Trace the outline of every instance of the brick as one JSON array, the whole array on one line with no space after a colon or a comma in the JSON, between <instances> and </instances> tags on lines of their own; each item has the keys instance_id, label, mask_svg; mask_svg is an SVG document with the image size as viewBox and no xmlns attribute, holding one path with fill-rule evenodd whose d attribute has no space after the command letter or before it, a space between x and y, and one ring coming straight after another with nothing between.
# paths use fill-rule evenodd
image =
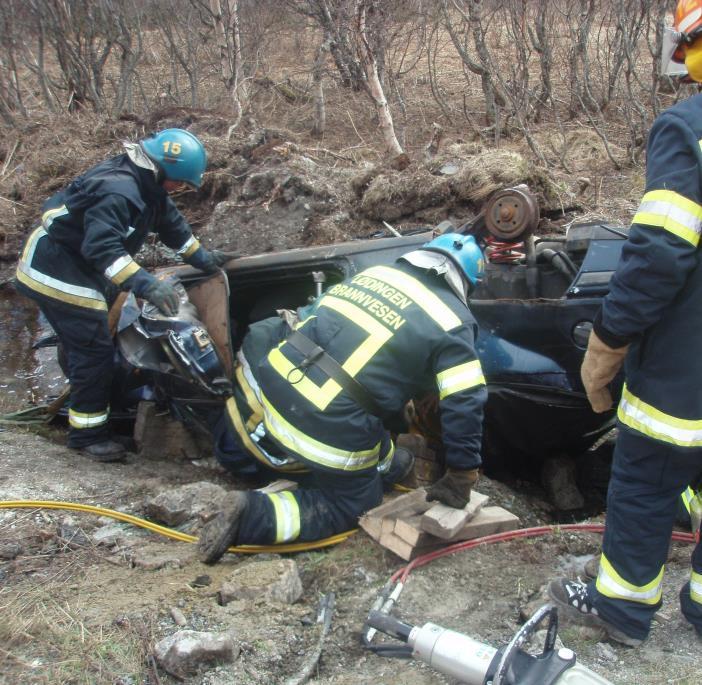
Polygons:
<instances>
[{"instance_id":1,"label":"brick","mask_svg":"<svg viewBox=\"0 0 702 685\"><path fill-rule=\"evenodd\" d=\"M394 533L406 542L413 545L417 545L427 541L431 537L433 537L421 530L420 524L421 520L421 515L415 515L405 519L400 518L395 520Z\"/></svg>"},{"instance_id":2,"label":"brick","mask_svg":"<svg viewBox=\"0 0 702 685\"><path fill-rule=\"evenodd\" d=\"M456 509L440 503L433 506L423 514L420 523L422 530L444 540L453 540L455 535L473 518L488 501L488 496L472 491L470 500L464 509Z\"/></svg>"},{"instance_id":3,"label":"brick","mask_svg":"<svg viewBox=\"0 0 702 685\"><path fill-rule=\"evenodd\" d=\"M367 514L359 518L359 526L372 538L377 541L380 541L382 518L368 515Z\"/></svg>"},{"instance_id":4,"label":"brick","mask_svg":"<svg viewBox=\"0 0 702 685\"><path fill-rule=\"evenodd\" d=\"M451 539L451 542L463 541L494 534L518 529L520 525L520 519L515 515L501 507L495 506L490 506L484 508L471 520Z\"/></svg>"},{"instance_id":5,"label":"brick","mask_svg":"<svg viewBox=\"0 0 702 685\"><path fill-rule=\"evenodd\" d=\"M436 538L424 544L414 546L393 533L389 533L382 536L380 540L381 545L404 560L409 561L423 554L445 546L445 542Z\"/></svg>"},{"instance_id":6,"label":"brick","mask_svg":"<svg viewBox=\"0 0 702 685\"><path fill-rule=\"evenodd\" d=\"M422 488L411 492L389 499L377 507L368 511L364 516L379 518L394 517L396 518L417 513L422 513L434 505L430 502L426 502L426 491Z\"/></svg>"}]
</instances>

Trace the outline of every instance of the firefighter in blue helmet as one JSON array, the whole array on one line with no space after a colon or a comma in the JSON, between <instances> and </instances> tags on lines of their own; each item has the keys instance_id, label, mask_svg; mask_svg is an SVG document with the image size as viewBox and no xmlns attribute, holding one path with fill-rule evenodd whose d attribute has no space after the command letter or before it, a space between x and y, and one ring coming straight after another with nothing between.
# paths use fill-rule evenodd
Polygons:
<instances>
[{"instance_id":1,"label":"firefighter in blue helmet","mask_svg":"<svg viewBox=\"0 0 702 685\"><path fill-rule=\"evenodd\" d=\"M46 201L40 225L32 231L22 251L16 273L16 288L36 301L55 331L64 349L70 385L69 446L83 451L99 462L117 461L124 457L125 449L111 434L108 422L113 360L113 345L107 322L108 307L115 291L128 290L154 304L166 315L177 314L179 299L172 285L156 279L133 259L150 232L155 232L164 243L191 265L207 272L215 271L225 260L223 253L205 250L193 236L190 227L169 197L169 193L186 186L200 188L207 161L206 151L196 136L182 129L166 129L137 143L125 143L125 152L93 167Z\"/></svg>"},{"instance_id":2,"label":"firefighter in blue helmet","mask_svg":"<svg viewBox=\"0 0 702 685\"><path fill-rule=\"evenodd\" d=\"M607 411L613 402L608 385L624 365L625 384L618 408L619 428L608 495L606 527L597 579L586 585L563 578L548 585L551 598L577 620L603 628L611 639L633 647L641 643L649 633L651 621L662 600L662 585L669 543L680 495L702 470L702 340L702 270L700 244L702 229L702 95L697 95L662 113L653 124L648 141L646 188L608 294L594 323L581 373L590 403L596 412ZM677 55L685 61L691 80L702 82L702 0L680 0L676 11ZM691 576L680 591L681 612L702 637L702 546L698 543L692 555ZM699 502L693 502L692 510L699 511Z\"/></svg>"},{"instance_id":3,"label":"firefighter in blue helmet","mask_svg":"<svg viewBox=\"0 0 702 685\"><path fill-rule=\"evenodd\" d=\"M291 327L283 318L267 319L250 327L239 354L234 397L229 400L225 417L239 446L252 458L281 471L304 467L312 472L312 486L282 493L232 492L222 511L203 528L199 544L200 558L207 563L217 562L231 544L263 544L317 540L354 527L360 514L380 503L384 485L401 479L412 468L413 456L394 445L385 424L413 398L434 387L438 391L447 471L428 491L428 497L455 507L465 507L479 472L483 409L488 392L474 347L477 325L467 306L468 296L483 275L483 256L472 236L446 233L389 265L372 267L328 289Z\"/></svg>"}]
</instances>

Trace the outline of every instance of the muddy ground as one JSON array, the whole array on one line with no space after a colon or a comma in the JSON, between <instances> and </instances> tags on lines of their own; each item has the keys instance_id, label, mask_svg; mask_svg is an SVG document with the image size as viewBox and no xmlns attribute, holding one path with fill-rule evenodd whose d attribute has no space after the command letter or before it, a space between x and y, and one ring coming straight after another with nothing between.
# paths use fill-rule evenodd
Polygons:
<instances>
[{"instance_id":1,"label":"muddy ground","mask_svg":"<svg viewBox=\"0 0 702 685\"><path fill-rule=\"evenodd\" d=\"M419 663L383 658L363 651L358 640L365 616L381 586L404 563L360 532L333 548L285 556L296 560L302 581L302 597L293 605L258 599L238 600L221 607L217 602L216 591L235 568L269 563L273 555L228 555L221 564L207 568L195 559L193 545L171 540L139 528L86 513L35 508L0 511L0 542L4 558L0 563L0 682L10 684L149 684L178 682L149 659L156 641L178 630L171 612L176 607L184 614L187 629L232 632L241 653L232 663L207 668L183 681L192 685L221 685L232 683L282 683L296 675L317 644L316 605L323 593L335 592L336 610L312 683L330 684L438 685L449 681ZM544 581L561 573L578 574L598 543L598 535L563 533L458 552L412 572L395 613L410 624L433 621L493 645L505 644L521 624L520 616L539 606ZM210 481L231 489L236 483L212 462L148 461L132 456L126 464L100 465L62 446L63 432L59 427L41 435L18 428L0 432L0 500L50 500L93 504L143 516L146 499L187 482ZM596 631L563 627L560 634L564 644L577 650L579 661L617 684L644 685L671 683L692 685L700 682L702 646L678 612L676 594L688 571L690 546L676 543L672 548L663 608L646 645L636 651L605 642ZM484 480L480 487L493 501L521 515L524 525L535 525L548 518L520 488Z\"/></svg>"}]
</instances>

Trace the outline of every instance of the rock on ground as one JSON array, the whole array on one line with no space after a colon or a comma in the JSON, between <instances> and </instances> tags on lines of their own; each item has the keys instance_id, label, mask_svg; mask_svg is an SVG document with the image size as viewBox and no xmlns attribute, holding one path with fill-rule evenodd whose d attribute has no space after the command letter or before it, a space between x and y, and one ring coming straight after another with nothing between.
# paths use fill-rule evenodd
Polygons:
<instances>
[{"instance_id":1,"label":"rock on ground","mask_svg":"<svg viewBox=\"0 0 702 685\"><path fill-rule=\"evenodd\" d=\"M161 640L154 646L154 654L160 665L169 673L178 678L184 678L188 675L196 673L201 665L215 663L219 661L230 662L237 658L240 650L231 634L227 632L218 633L183 630Z\"/></svg>"}]
</instances>

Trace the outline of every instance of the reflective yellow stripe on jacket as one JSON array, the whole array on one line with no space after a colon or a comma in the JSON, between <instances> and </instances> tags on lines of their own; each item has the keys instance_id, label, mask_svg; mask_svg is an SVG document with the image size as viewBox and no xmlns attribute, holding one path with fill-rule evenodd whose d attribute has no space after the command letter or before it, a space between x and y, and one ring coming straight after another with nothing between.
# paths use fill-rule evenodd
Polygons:
<instances>
[{"instance_id":1,"label":"reflective yellow stripe on jacket","mask_svg":"<svg viewBox=\"0 0 702 685\"><path fill-rule=\"evenodd\" d=\"M702 420L681 419L665 413L657 409L634 395L624 384L622 396L618 409L618 418L624 424L652 438L683 447L702 447Z\"/></svg>"},{"instance_id":2,"label":"reflective yellow stripe on jacket","mask_svg":"<svg viewBox=\"0 0 702 685\"><path fill-rule=\"evenodd\" d=\"M39 226L30 236L24 249L17 267L16 275L18 280L28 288L45 296L78 306L90 309L108 311L107 303L102 293L97 290L65 282L47 275L32 267L32 263L38 242L43 238L48 238L46 231Z\"/></svg>"},{"instance_id":3,"label":"reflective yellow stripe on jacket","mask_svg":"<svg viewBox=\"0 0 702 685\"><path fill-rule=\"evenodd\" d=\"M377 464L381 445L380 441L372 448L368 450L352 451L342 450L326 444L311 437L296 428L282 417L273 407L268 399L262 394L263 405L265 412L265 425L271 436L286 448L312 462L328 468L350 471L355 471L368 468Z\"/></svg>"},{"instance_id":4,"label":"reflective yellow stripe on jacket","mask_svg":"<svg viewBox=\"0 0 702 685\"><path fill-rule=\"evenodd\" d=\"M599 571L596 583L597 590L603 595L611 598L627 600L649 605L655 605L662 599L662 581L665 567L662 566L658 576L652 581L642 586L637 586L623 579L617 572L603 553L601 557Z\"/></svg>"},{"instance_id":5,"label":"reflective yellow stripe on jacket","mask_svg":"<svg viewBox=\"0 0 702 685\"><path fill-rule=\"evenodd\" d=\"M464 363L448 369L437 374L437 383L440 400L453 394L474 387L485 384L485 380L479 360L475 360L470 362Z\"/></svg>"},{"instance_id":6,"label":"reflective yellow stripe on jacket","mask_svg":"<svg viewBox=\"0 0 702 685\"><path fill-rule=\"evenodd\" d=\"M393 334L390 330L357 305L330 295L325 295L319 304L334 310L353 322L368 333L368 337L353 351L341 366L351 377L355 377L359 372L378 352ZM305 375L282 353L281 348L285 345L285 341L269 353L268 360L272 367L282 376L291 381L291 386L318 409L324 411L343 389L335 380L329 378L320 386ZM314 317L309 317L298 329Z\"/></svg>"},{"instance_id":7,"label":"reflective yellow stripe on jacket","mask_svg":"<svg viewBox=\"0 0 702 685\"><path fill-rule=\"evenodd\" d=\"M41 222L44 229L49 229L54 220L69 213L69 211L65 204L60 207L48 210L43 213Z\"/></svg>"},{"instance_id":8,"label":"reflective yellow stripe on jacket","mask_svg":"<svg viewBox=\"0 0 702 685\"><path fill-rule=\"evenodd\" d=\"M378 266L367 269L358 276L369 276L374 277L389 284L409 297L433 320L444 330L452 330L461 324L460 318L434 293L417 279L399 270L384 266Z\"/></svg>"},{"instance_id":9,"label":"reflective yellow stripe on jacket","mask_svg":"<svg viewBox=\"0 0 702 685\"><path fill-rule=\"evenodd\" d=\"M657 190L648 192L644 195L633 221L635 223L661 228L685 240L695 246L699 244L702 227L702 206L673 191L665 190Z\"/></svg>"}]
</instances>

